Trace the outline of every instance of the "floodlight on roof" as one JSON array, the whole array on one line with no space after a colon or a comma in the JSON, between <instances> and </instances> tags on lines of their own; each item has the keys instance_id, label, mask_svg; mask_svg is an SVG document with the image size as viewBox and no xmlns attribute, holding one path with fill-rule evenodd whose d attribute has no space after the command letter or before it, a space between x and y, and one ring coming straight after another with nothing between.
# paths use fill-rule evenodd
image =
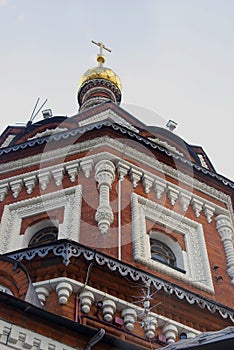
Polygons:
<instances>
[{"instance_id":1,"label":"floodlight on roof","mask_svg":"<svg viewBox=\"0 0 234 350\"><path fill-rule=\"evenodd\" d=\"M177 123L175 121L171 120L169 120L166 125L166 126L172 133L174 131L177 126Z\"/></svg>"}]
</instances>

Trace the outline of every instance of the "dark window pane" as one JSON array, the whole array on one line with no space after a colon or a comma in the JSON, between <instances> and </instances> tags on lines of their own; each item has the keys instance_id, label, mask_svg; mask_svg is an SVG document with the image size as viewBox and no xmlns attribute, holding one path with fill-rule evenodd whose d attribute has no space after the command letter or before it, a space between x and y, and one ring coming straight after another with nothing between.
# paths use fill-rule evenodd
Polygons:
<instances>
[{"instance_id":1,"label":"dark window pane","mask_svg":"<svg viewBox=\"0 0 234 350\"><path fill-rule=\"evenodd\" d=\"M155 239L150 239L151 251L151 258L174 267L176 267L176 258L174 254L169 247L165 244Z\"/></svg>"},{"instance_id":2,"label":"dark window pane","mask_svg":"<svg viewBox=\"0 0 234 350\"><path fill-rule=\"evenodd\" d=\"M34 235L30 241L28 246L30 247L35 246L46 243L52 242L57 240L58 232L58 231L57 227L53 227L53 226L51 227L47 227L39 231Z\"/></svg>"}]
</instances>

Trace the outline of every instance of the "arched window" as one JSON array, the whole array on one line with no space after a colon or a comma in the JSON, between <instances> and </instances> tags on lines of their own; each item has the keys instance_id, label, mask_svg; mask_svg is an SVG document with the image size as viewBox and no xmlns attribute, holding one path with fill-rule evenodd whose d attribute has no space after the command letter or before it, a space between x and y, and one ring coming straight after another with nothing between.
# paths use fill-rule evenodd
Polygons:
<instances>
[{"instance_id":1,"label":"arched window","mask_svg":"<svg viewBox=\"0 0 234 350\"><path fill-rule=\"evenodd\" d=\"M30 247L36 246L47 243L56 241L58 236L58 228L53 226L49 226L51 227L46 227L38 231L31 239L28 245Z\"/></svg>"},{"instance_id":2,"label":"arched window","mask_svg":"<svg viewBox=\"0 0 234 350\"><path fill-rule=\"evenodd\" d=\"M150 238L151 254L151 258L158 261L171 266L174 267L176 267L176 258L174 254L170 248L164 243L158 240Z\"/></svg>"}]
</instances>

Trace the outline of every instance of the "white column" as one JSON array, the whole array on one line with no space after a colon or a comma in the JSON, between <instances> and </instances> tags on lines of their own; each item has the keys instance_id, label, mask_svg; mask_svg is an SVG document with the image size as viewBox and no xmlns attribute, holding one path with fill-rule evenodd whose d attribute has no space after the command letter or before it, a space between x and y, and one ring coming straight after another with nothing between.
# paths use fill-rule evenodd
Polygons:
<instances>
[{"instance_id":1,"label":"white column","mask_svg":"<svg viewBox=\"0 0 234 350\"><path fill-rule=\"evenodd\" d=\"M95 167L95 178L98 183L99 195L99 205L96 213L95 218L98 223L99 231L104 234L107 233L111 223L113 222L114 218L113 212L109 202L109 195L112 183L115 178L115 167L112 161L104 160L97 163Z\"/></svg>"},{"instance_id":2,"label":"white column","mask_svg":"<svg viewBox=\"0 0 234 350\"><path fill-rule=\"evenodd\" d=\"M231 277L232 283L234 286L234 256L233 235L233 227L230 218L227 216L221 214L216 217L216 226L217 230L221 237L221 238L224 248L226 256L227 264L227 271L230 277Z\"/></svg>"}]
</instances>

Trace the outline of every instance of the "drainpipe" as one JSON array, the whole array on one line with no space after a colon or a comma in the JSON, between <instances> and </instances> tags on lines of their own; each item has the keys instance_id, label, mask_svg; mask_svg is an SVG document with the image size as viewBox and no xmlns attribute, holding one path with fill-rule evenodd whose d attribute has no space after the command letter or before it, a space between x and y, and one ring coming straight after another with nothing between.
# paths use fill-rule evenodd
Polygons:
<instances>
[{"instance_id":1,"label":"drainpipe","mask_svg":"<svg viewBox=\"0 0 234 350\"><path fill-rule=\"evenodd\" d=\"M121 260L121 183L122 179L120 178L118 181L118 260Z\"/></svg>"},{"instance_id":2,"label":"drainpipe","mask_svg":"<svg viewBox=\"0 0 234 350\"><path fill-rule=\"evenodd\" d=\"M91 348L101 340L105 334L105 330L101 328L96 334L93 338L90 339L85 349L86 350L91 350Z\"/></svg>"}]
</instances>

